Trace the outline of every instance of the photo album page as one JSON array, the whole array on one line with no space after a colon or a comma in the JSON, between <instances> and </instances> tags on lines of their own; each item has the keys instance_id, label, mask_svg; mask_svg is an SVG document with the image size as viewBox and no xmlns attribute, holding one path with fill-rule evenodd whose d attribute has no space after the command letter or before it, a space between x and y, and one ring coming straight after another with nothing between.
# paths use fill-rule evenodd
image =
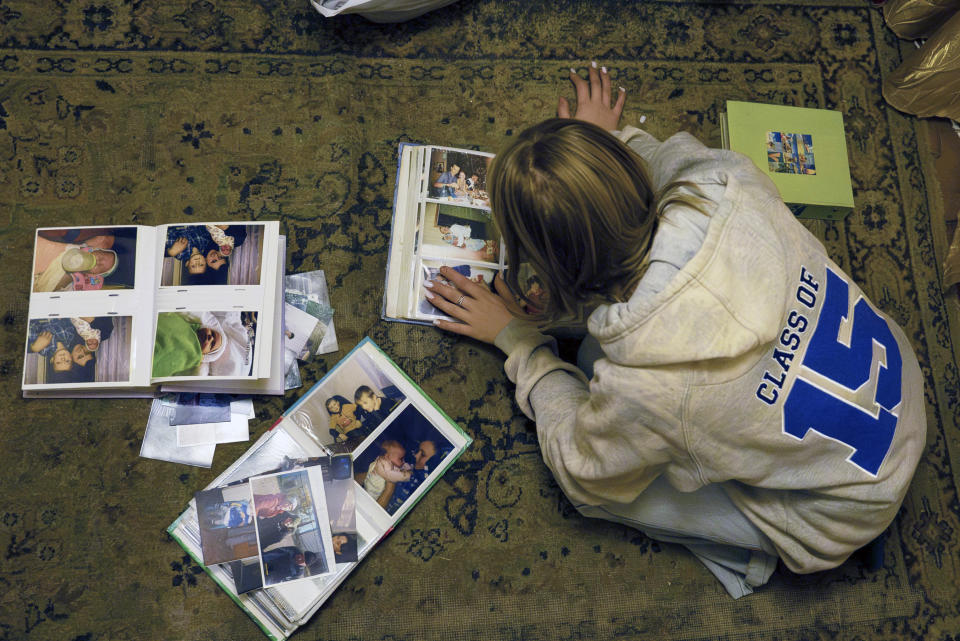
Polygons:
<instances>
[{"instance_id":1,"label":"photo album page","mask_svg":"<svg viewBox=\"0 0 960 641\"><path fill-rule=\"evenodd\" d=\"M279 243L278 222L261 223L41 228L36 233L22 388L25 396L68 395L118 396L151 395L154 382L186 380L255 380L270 376L276 317L276 297Z\"/></svg>"},{"instance_id":2,"label":"photo album page","mask_svg":"<svg viewBox=\"0 0 960 641\"><path fill-rule=\"evenodd\" d=\"M435 319L450 319L432 305L423 293L423 282L437 278L440 267L446 265L475 282L491 285L495 274L507 266L501 236L492 219L486 181L492 154L452 148L401 144L383 313L385 319L429 324Z\"/></svg>"}]
</instances>

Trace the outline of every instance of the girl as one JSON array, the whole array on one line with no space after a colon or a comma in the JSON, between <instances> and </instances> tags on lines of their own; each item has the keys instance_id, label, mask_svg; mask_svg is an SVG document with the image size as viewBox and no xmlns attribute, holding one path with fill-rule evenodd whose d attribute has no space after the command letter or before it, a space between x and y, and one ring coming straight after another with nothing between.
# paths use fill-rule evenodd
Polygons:
<instances>
[{"instance_id":1,"label":"girl","mask_svg":"<svg viewBox=\"0 0 960 641\"><path fill-rule=\"evenodd\" d=\"M536 320L562 319L594 304L577 368L557 358L555 344L524 317L510 290L519 291L515 269L491 291L443 268L441 275L455 286L427 282L433 304L460 322L434 321L441 328L495 344L507 354L506 369L523 412L536 422L543 456L564 492L583 514L629 524L655 538L685 544L737 598L767 581L779 559L793 572L804 573L835 567L886 529L901 504L923 448L926 428L921 374L911 346L902 330L868 303L857 285L831 261L821 243L792 217L772 183L744 155L707 148L684 132L662 142L632 127L615 133L624 102L624 91L611 103L609 74L593 66L588 82L570 72L577 95L576 121L561 98L557 118L528 129L493 160L488 179L493 214L512 260L529 263L549 293Z\"/></svg>"},{"instance_id":2,"label":"girl","mask_svg":"<svg viewBox=\"0 0 960 641\"><path fill-rule=\"evenodd\" d=\"M340 395L336 395L327 399L324 405L330 416L329 425L329 431L335 442L340 443L346 442L350 437L351 432L361 427L361 421L355 417L356 404L350 403L348 399Z\"/></svg>"}]
</instances>

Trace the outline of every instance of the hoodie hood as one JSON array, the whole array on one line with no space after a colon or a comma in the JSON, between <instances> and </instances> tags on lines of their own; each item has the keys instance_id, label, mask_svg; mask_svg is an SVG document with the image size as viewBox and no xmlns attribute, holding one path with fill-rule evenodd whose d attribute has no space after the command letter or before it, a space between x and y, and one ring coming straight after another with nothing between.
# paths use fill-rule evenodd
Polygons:
<instances>
[{"instance_id":1,"label":"hoodie hood","mask_svg":"<svg viewBox=\"0 0 960 641\"><path fill-rule=\"evenodd\" d=\"M608 358L615 363L637 367L661 366L716 359L735 358L773 340L779 332L788 281L782 245L772 225L759 217L741 215L764 203L744 203L746 196L736 177L728 174L723 177L726 186L723 199L709 212L710 220L702 247L661 291L652 297L634 296L628 302L601 306L592 313L588 322L590 332L600 341Z\"/></svg>"}]
</instances>

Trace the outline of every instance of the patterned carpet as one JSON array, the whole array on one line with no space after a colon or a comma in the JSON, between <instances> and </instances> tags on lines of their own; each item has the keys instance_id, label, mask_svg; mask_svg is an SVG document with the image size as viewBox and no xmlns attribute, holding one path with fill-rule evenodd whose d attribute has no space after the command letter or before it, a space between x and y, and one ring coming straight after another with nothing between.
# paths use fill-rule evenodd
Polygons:
<instances>
[{"instance_id":1,"label":"patterned carpet","mask_svg":"<svg viewBox=\"0 0 960 641\"><path fill-rule=\"evenodd\" d=\"M36 226L277 219L290 240L287 271L327 270L341 350L302 368L310 385L363 337L370 335L476 439L473 447L295 637L303 640L561 639L894 640L956 641L960 627L960 503L957 498L960 433L956 340L940 289L941 216L914 120L885 107L879 86L907 49L885 29L880 12L865 1L742 2L462 1L406 24L377 26L355 16L323 21L304 0L128 0L0 0L0 261L7 266L9 293L2 300L0 524L0 640L262 639L262 633L164 532L188 501L248 445L219 446L211 471L138 458L149 403L144 400L24 401L19 394L33 230ZM525 126L551 114L568 69L593 59L606 65L628 91L627 124L645 114L647 128L662 137L682 128L719 145L718 113L727 98L840 109L845 115L857 208L842 224L810 223L834 257L912 337L925 375L929 426L928 447L905 505L888 534L883 567L873 572L857 557L834 571L799 577L780 569L761 592L735 602L683 548L653 542L634 530L580 518L562 496L539 458L535 430L518 412L495 350L428 329L379 320L398 142L409 140L493 150ZM304 391L295 389L284 397L256 401L255 437Z\"/></svg>"}]
</instances>

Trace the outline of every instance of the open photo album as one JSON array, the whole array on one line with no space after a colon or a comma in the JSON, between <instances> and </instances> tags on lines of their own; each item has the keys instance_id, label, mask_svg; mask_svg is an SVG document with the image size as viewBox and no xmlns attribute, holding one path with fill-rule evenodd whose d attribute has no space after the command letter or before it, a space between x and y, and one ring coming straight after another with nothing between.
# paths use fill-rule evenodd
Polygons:
<instances>
[{"instance_id":1,"label":"open photo album","mask_svg":"<svg viewBox=\"0 0 960 641\"><path fill-rule=\"evenodd\" d=\"M169 533L272 640L285 639L320 608L358 563L364 559L469 446L473 440L428 397L372 340L366 338L305 394L252 447L192 500L185 511L167 528Z\"/></svg>"},{"instance_id":2,"label":"open photo album","mask_svg":"<svg viewBox=\"0 0 960 641\"><path fill-rule=\"evenodd\" d=\"M487 172L493 154L452 148L401 143L400 150L383 312L384 319L428 324L437 318L449 318L433 306L423 294L423 282L436 278L440 266L448 265L470 279L490 285L496 272L506 269L506 259L501 236L493 221L486 186Z\"/></svg>"},{"instance_id":3,"label":"open photo album","mask_svg":"<svg viewBox=\"0 0 960 641\"><path fill-rule=\"evenodd\" d=\"M194 389L230 386L239 391L257 392L272 377L281 317L284 252L277 221L254 223L208 223L179 225L40 228L36 233L22 388L25 396L148 395L157 383L187 383Z\"/></svg>"}]
</instances>

